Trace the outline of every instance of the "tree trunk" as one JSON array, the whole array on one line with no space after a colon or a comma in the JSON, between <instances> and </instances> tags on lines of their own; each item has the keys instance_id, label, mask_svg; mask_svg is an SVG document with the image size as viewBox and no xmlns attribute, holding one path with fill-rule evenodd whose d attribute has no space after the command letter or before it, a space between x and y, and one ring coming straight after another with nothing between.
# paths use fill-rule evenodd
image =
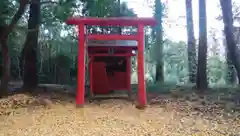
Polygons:
<instances>
[{"instance_id":1,"label":"tree trunk","mask_svg":"<svg viewBox=\"0 0 240 136\"><path fill-rule=\"evenodd\" d=\"M163 41L162 20L163 12L161 0L155 0L155 17L157 21L157 26L155 27L156 37L156 51L155 53L157 61L156 68L156 77L155 81L158 82L163 82L164 80L164 69L163 64L164 66L163 61Z\"/></svg>"},{"instance_id":2,"label":"tree trunk","mask_svg":"<svg viewBox=\"0 0 240 136\"><path fill-rule=\"evenodd\" d=\"M239 51L239 49L238 45L240 45L240 27L238 26L239 27L234 27L234 35L236 36L233 36L237 38L235 38L236 40L236 44Z\"/></svg>"},{"instance_id":3,"label":"tree trunk","mask_svg":"<svg viewBox=\"0 0 240 136\"><path fill-rule=\"evenodd\" d=\"M0 96L2 96L8 93L8 86L10 70L10 60L8 50L8 44L7 46L8 37L11 32L18 21L22 16L25 11L26 5L28 4L28 0L21 0L19 1L20 5L16 13L13 17L10 24L7 26L1 27L0 34L0 42L2 50L3 66L2 71L3 77L2 75L0 90L1 88Z\"/></svg>"},{"instance_id":4,"label":"tree trunk","mask_svg":"<svg viewBox=\"0 0 240 136\"><path fill-rule=\"evenodd\" d=\"M235 82L236 84L236 74L235 69L232 62L230 53L227 46L226 41L224 38L223 43L224 44L226 53L225 54L227 69L226 74L226 78L225 76L227 84L232 84L232 86Z\"/></svg>"},{"instance_id":5,"label":"tree trunk","mask_svg":"<svg viewBox=\"0 0 240 136\"><path fill-rule=\"evenodd\" d=\"M196 48L194 32L193 18L192 7L192 0L185 0L186 8L186 16L187 28L188 44L188 59L189 75L189 81L192 83L196 83Z\"/></svg>"},{"instance_id":6,"label":"tree trunk","mask_svg":"<svg viewBox=\"0 0 240 136\"><path fill-rule=\"evenodd\" d=\"M224 31L226 38L227 47L229 52L229 57L230 57L233 64L237 72L238 82L240 81L240 56L237 51L238 51L235 40L233 30L233 21L232 4L232 0L220 0L220 4L221 4L223 18L224 26Z\"/></svg>"},{"instance_id":7,"label":"tree trunk","mask_svg":"<svg viewBox=\"0 0 240 136\"><path fill-rule=\"evenodd\" d=\"M118 0L118 17L121 17L121 2L122 1ZM121 26L119 26L118 29L118 34L121 34L122 32Z\"/></svg>"},{"instance_id":8,"label":"tree trunk","mask_svg":"<svg viewBox=\"0 0 240 136\"><path fill-rule=\"evenodd\" d=\"M197 74L197 88L203 90L207 88L208 87L207 78L206 69L207 51L207 27L206 10L206 0L199 0L199 39L198 56Z\"/></svg>"},{"instance_id":9,"label":"tree trunk","mask_svg":"<svg viewBox=\"0 0 240 136\"><path fill-rule=\"evenodd\" d=\"M30 7L28 25L28 29L29 29L24 47L23 51L24 57L24 77L23 81L24 83L23 87L26 88L32 88L31 89L36 87L38 82L37 73L37 57L38 39L39 28L40 14L40 0L32 0Z\"/></svg>"},{"instance_id":10,"label":"tree trunk","mask_svg":"<svg viewBox=\"0 0 240 136\"><path fill-rule=\"evenodd\" d=\"M3 63L2 74L1 85L0 90L1 88L0 96L3 96L8 94L8 84L9 80L10 66L10 60L9 56L7 43L6 39L5 39L1 41L2 47L2 53Z\"/></svg>"}]
</instances>

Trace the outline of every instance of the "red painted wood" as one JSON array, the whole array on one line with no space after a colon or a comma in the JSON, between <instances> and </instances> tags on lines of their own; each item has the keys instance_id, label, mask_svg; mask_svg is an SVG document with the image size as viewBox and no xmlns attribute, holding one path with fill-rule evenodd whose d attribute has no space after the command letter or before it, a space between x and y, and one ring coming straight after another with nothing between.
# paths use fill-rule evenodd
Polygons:
<instances>
[{"instance_id":1,"label":"red painted wood","mask_svg":"<svg viewBox=\"0 0 240 136\"><path fill-rule=\"evenodd\" d=\"M97 51L102 50L109 50L107 49L112 48L119 51L128 51L132 52L132 50L137 50L137 47L133 46L88 46L88 50L90 51L99 50Z\"/></svg>"},{"instance_id":2,"label":"red painted wood","mask_svg":"<svg viewBox=\"0 0 240 136\"><path fill-rule=\"evenodd\" d=\"M126 90L128 89L127 86L128 88L127 81L127 74L129 73L125 72L114 72L114 76L108 76L109 86L109 88L114 89L112 90L117 90L121 88L122 89Z\"/></svg>"},{"instance_id":3,"label":"red painted wood","mask_svg":"<svg viewBox=\"0 0 240 136\"><path fill-rule=\"evenodd\" d=\"M128 17L118 17L102 18L86 17L88 18L82 17L72 17L67 20L67 24L74 25L79 25L77 24L82 23L86 25L103 25L101 26L112 25L129 26L137 26L139 24L151 26L155 26L157 24L155 19L153 18L146 18Z\"/></svg>"},{"instance_id":4,"label":"red painted wood","mask_svg":"<svg viewBox=\"0 0 240 136\"><path fill-rule=\"evenodd\" d=\"M89 39L104 40L137 40L138 42L138 47L135 47L134 50L138 49L138 102L140 105L145 106L147 102L146 99L146 88L144 78L144 25L155 26L157 21L153 18L131 18L127 17L117 18L88 18L72 17L67 20L67 23L70 24L78 25L79 34L78 37L79 46L78 49L78 74L77 89L76 104L80 105L84 104L85 82L85 66L84 59L85 55L84 44L84 25L109 25L132 26L138 26L138 34L136 35L132 35L128 36L126 35L93 35L87 36L91 38ZM97 91L95 90L96 92L107 93L110 88L107 83L108 79L106 76L106 70L105 73L102 67L102 72L99 72L98 67L100 66L95 66L92 60L92 65L90 68L90 75L91 79L90 81L92 85L89 86L94 89L95 89L97 85L95 85L96 81L100 81L102 82L99 90ZM127 65L128 69L126 73L124 74L128 76L126 78L125 76L127 87L128 88L130 88L129 81L130 75L130 71L128 71L130 66ZM94 70L98 71L97 75L101 74L100 77L102 78L96 77ZM124 87L120 86L113 86L113 88L125 88L125 85ZM120 80L122 81L124 77L121 77ZM128 64L132 63L131 62L130 60Z\"/></svg>"},{"instance_id":5,"label":"red painted wood","mask_svg":"<svg viewBox=\"0 0 240 136\"><path fill-rule=\"evenodd\" d=\"M99 48L104 47L110 47L115 48L113 47L120 48L133 48L137 49L137 44L136 46L134 45L127 45L121 44L123 45L119 44L109 44L105 45L101 44L89 44L88 47L101 47Z\"/></svg>"},{"instance_id":6,"label":"red painted wood","mask_svg":"<svg viewBox=\"0 0 240 136\"><path fill-rule=\"evenodd\" d=\"M137 36L135 35L119 35L113 34L109 35L111 34L103 35L99 35L101 34L97 35L98 34L95 35L91 34L93 35L88 35L87 38L88 36L88 40L137 40Z\"/></svg>"},{"instance_id":7,"label":"red painted wood","mask_svg":"<svg viewBox=\"0 0 240 136\"><path fill-rule=\"evenodd\" d=\"M138 55L137 59L138 63L138 68L137 66L138 70L138 102L140 106L145 106L147 104L146 93L145 79L144 66L144 27L141 23L141 25L138 25Z\"/></svg>"},{"instance_id":8,"label":"red painted wood","mask_svg":"<svg viewBox=\"0 0 240 136\"><path fill-rule=\"evenodd\" d=\"M129 53L117 54L113 54L101 53L97 53L95 54L89 54L89 56L96 56L94 57L99 56L115 56L119 57L124 56L135 56L135 54Z\"/></svg>"},{"instance_id":9,"label":"red painted wood","mask_svg":"<svg viewBox=\"0 0 240 136\"><path fill-rule=\"evenodd\" d=\"M130 77L129 74L131 75L131 74L128 69L130 65L130 64L126 64L127 71L125 72L114 72L114 76L109 75L109 76L107 75L106 70L107 69L101 70L102 68L101 67L99 68L98 62L94 62L92 59L91 61L89 65L90 69L90 75L92 78L90 81L90 86L92 89L92 93L95 94L105 94L109 92L107 91L114 90L124 90L128 91L129 90L129 86L131 86L130 78L129 80L128 77ZM97 55L104 56L112 56L106 53L99 54L101 53L96 54L92 53L94 54L88 54L91 58L91 59L99 56ZM102 85L104 85L104 87L99 87L98 80L102 80L101 82L103 82L103 80L108 80L108 84L107 88L109 89L103 89L105 87L106 87L106 83L100 83ZM128 61L130 58L130 56L128 56L125 54L120 54L120 53L117 55L121 56L125 56L127 60L127 62L128 63L130 63L130 61ZM119 48L119 50L116 50L117 52L122 48ZM128 50L129 53L132 50ZM105 77L103 78L97 78L99 77ZM89 47L88 51L91 50ZM114 56L115 56L115 54L111 55ZM101 65L102 65L101 61L100 64ZM102 88L102 89L99 89L98 88ZM104 78L107 77L107 79ZM97 48L100 49L102 48ZM132 54L131 56L133 56ZM97 90L95 89L97 88Z\"/></svg>"},{"instance_id":10,"label":"red painted wood","mask_svg":"<svg viewBox=\"0 0 240 136\"><path fill-rule=\"evenodd\" d=\"M93 75L92 80L92 89L94 90L92 90L94 94L105 94L109 93L109 88L108 90L109 86L108 79L105 66L105 63L101 62L93 62L92 77Z\"/></svg>"},{"instance_id":11,"label":"red painted wood","mask_svg":"<svg viewBox=\"0 0 240 136\"><path fill-rule=\"evenodd\" d=\"M78 42L79 40L78 47L78 72L77 87L76 104L79 105L83 105L84 103L85 87L85 48L84 44L85 46L84 32L85 26L83 24L79 24L78 27L79 32L78 33Z\"/></svg>"}]
</instances>

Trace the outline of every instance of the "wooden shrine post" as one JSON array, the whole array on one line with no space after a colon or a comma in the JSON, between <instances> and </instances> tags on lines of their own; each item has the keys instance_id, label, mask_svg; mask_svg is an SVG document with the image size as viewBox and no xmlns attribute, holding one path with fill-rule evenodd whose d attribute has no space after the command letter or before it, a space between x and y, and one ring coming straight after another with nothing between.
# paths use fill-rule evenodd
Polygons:
<instances>
[{"instance_id":1,"label":"wooden shrine post","mask_svg":"<svg viewBox=\"0 0 240 136\"><path fill-rule=\"evenodd\" d=\"M76 104L79 108L80 107L84 105L85 88L85 56L86 58L85 53L85 24L81 23L79 24L78 25L78 61L77 76L77 87Z\"/></svg>"},{"instance_id":2,"label":"wooden shrine post","mask_svg":"<svg viewBox=\"0 0 240 136\"><path fill-rule=\"evenodd\" d=\"M142 24L138 24L138 34L137 32L138 37L137 42L138 40L138 52L137 59L138 65L137 63L138 75L138 102L139 106L144 107L147 103L146 92L145 77L144 64L145 66L144 61L145 61L144 58L144 47L145 49L144 44L144 25Z\"/></svg>"}]
</instances>

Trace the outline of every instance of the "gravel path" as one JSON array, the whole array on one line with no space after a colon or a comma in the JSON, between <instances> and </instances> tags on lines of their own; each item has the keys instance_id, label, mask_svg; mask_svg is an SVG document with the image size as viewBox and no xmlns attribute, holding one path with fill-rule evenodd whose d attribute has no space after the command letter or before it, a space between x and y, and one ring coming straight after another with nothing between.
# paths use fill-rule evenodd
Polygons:
<instances>
[{"instance_id":1,"label":"gravel path","mask_svg":"<svg viewBox=\"0 0 240 136\"><path fill-rule=\"evenodd\" d=\"M174 104L170 103L165 105L154 105L150 106L145 110L143 111L136 109L134 104L123 100L103 100L105 101L90 103L86 104L85 108L80 109L76 109L74 103L67 102L63 103L59 102L49 102L49 106L41 106L45 104L40 104L37 106L30 106L32 102L28 101L28 106L21 106L21 108L11 107L10 109L7 105L0 107L3 111L10 110L7 114L0 115L0 136L43 136L47 135L52 136L188 136L192 135L207 136L228 136L240 136L240 120L225 119L220 116L213 120L195 112L187 114L174 109ZM11 102L17 104L12 101L23 101L23 99L33 99L32 97L20 95L20 96L11 97L4 100L10 105ZM38 100L39 103L44 103L43 100ZM4 105L3 99L0 105ZM18 103L20 105L25 105L20 102Z\"/></svg>"}]
</instances>

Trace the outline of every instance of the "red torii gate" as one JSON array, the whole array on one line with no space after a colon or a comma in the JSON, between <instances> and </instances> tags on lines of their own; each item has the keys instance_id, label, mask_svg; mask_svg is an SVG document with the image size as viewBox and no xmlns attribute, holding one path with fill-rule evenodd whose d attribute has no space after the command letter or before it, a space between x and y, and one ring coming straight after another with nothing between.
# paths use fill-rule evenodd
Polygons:
<instances>
[{"instance_id":1,"label":"red torii gate","mask_svg":"<svg viewBox=\"0 0 240 136\"><path fill-rule=\"evenodd\" d=\"M137 26L137 34L133 35L127 35L107 34L109 35L91 34L86 37L90 40L134 40L138 42L138 48L137 46L138 54L137 60L138 64L137 68L138 70L138 102L139 106L143 107L146 106L147 102L146 93L146 89L144 73L144 26L155 26L156 22L154 18L148 18L124 17L96 18L91 18L72 17L67 20L67 24L73 25L77 25L78 27L78 63L77 88L76 103L77 107L81 107L84 105L85 87L85 25L90 25L107 26L111 25L112 26Z\"/></svg>"}]
</instances>

